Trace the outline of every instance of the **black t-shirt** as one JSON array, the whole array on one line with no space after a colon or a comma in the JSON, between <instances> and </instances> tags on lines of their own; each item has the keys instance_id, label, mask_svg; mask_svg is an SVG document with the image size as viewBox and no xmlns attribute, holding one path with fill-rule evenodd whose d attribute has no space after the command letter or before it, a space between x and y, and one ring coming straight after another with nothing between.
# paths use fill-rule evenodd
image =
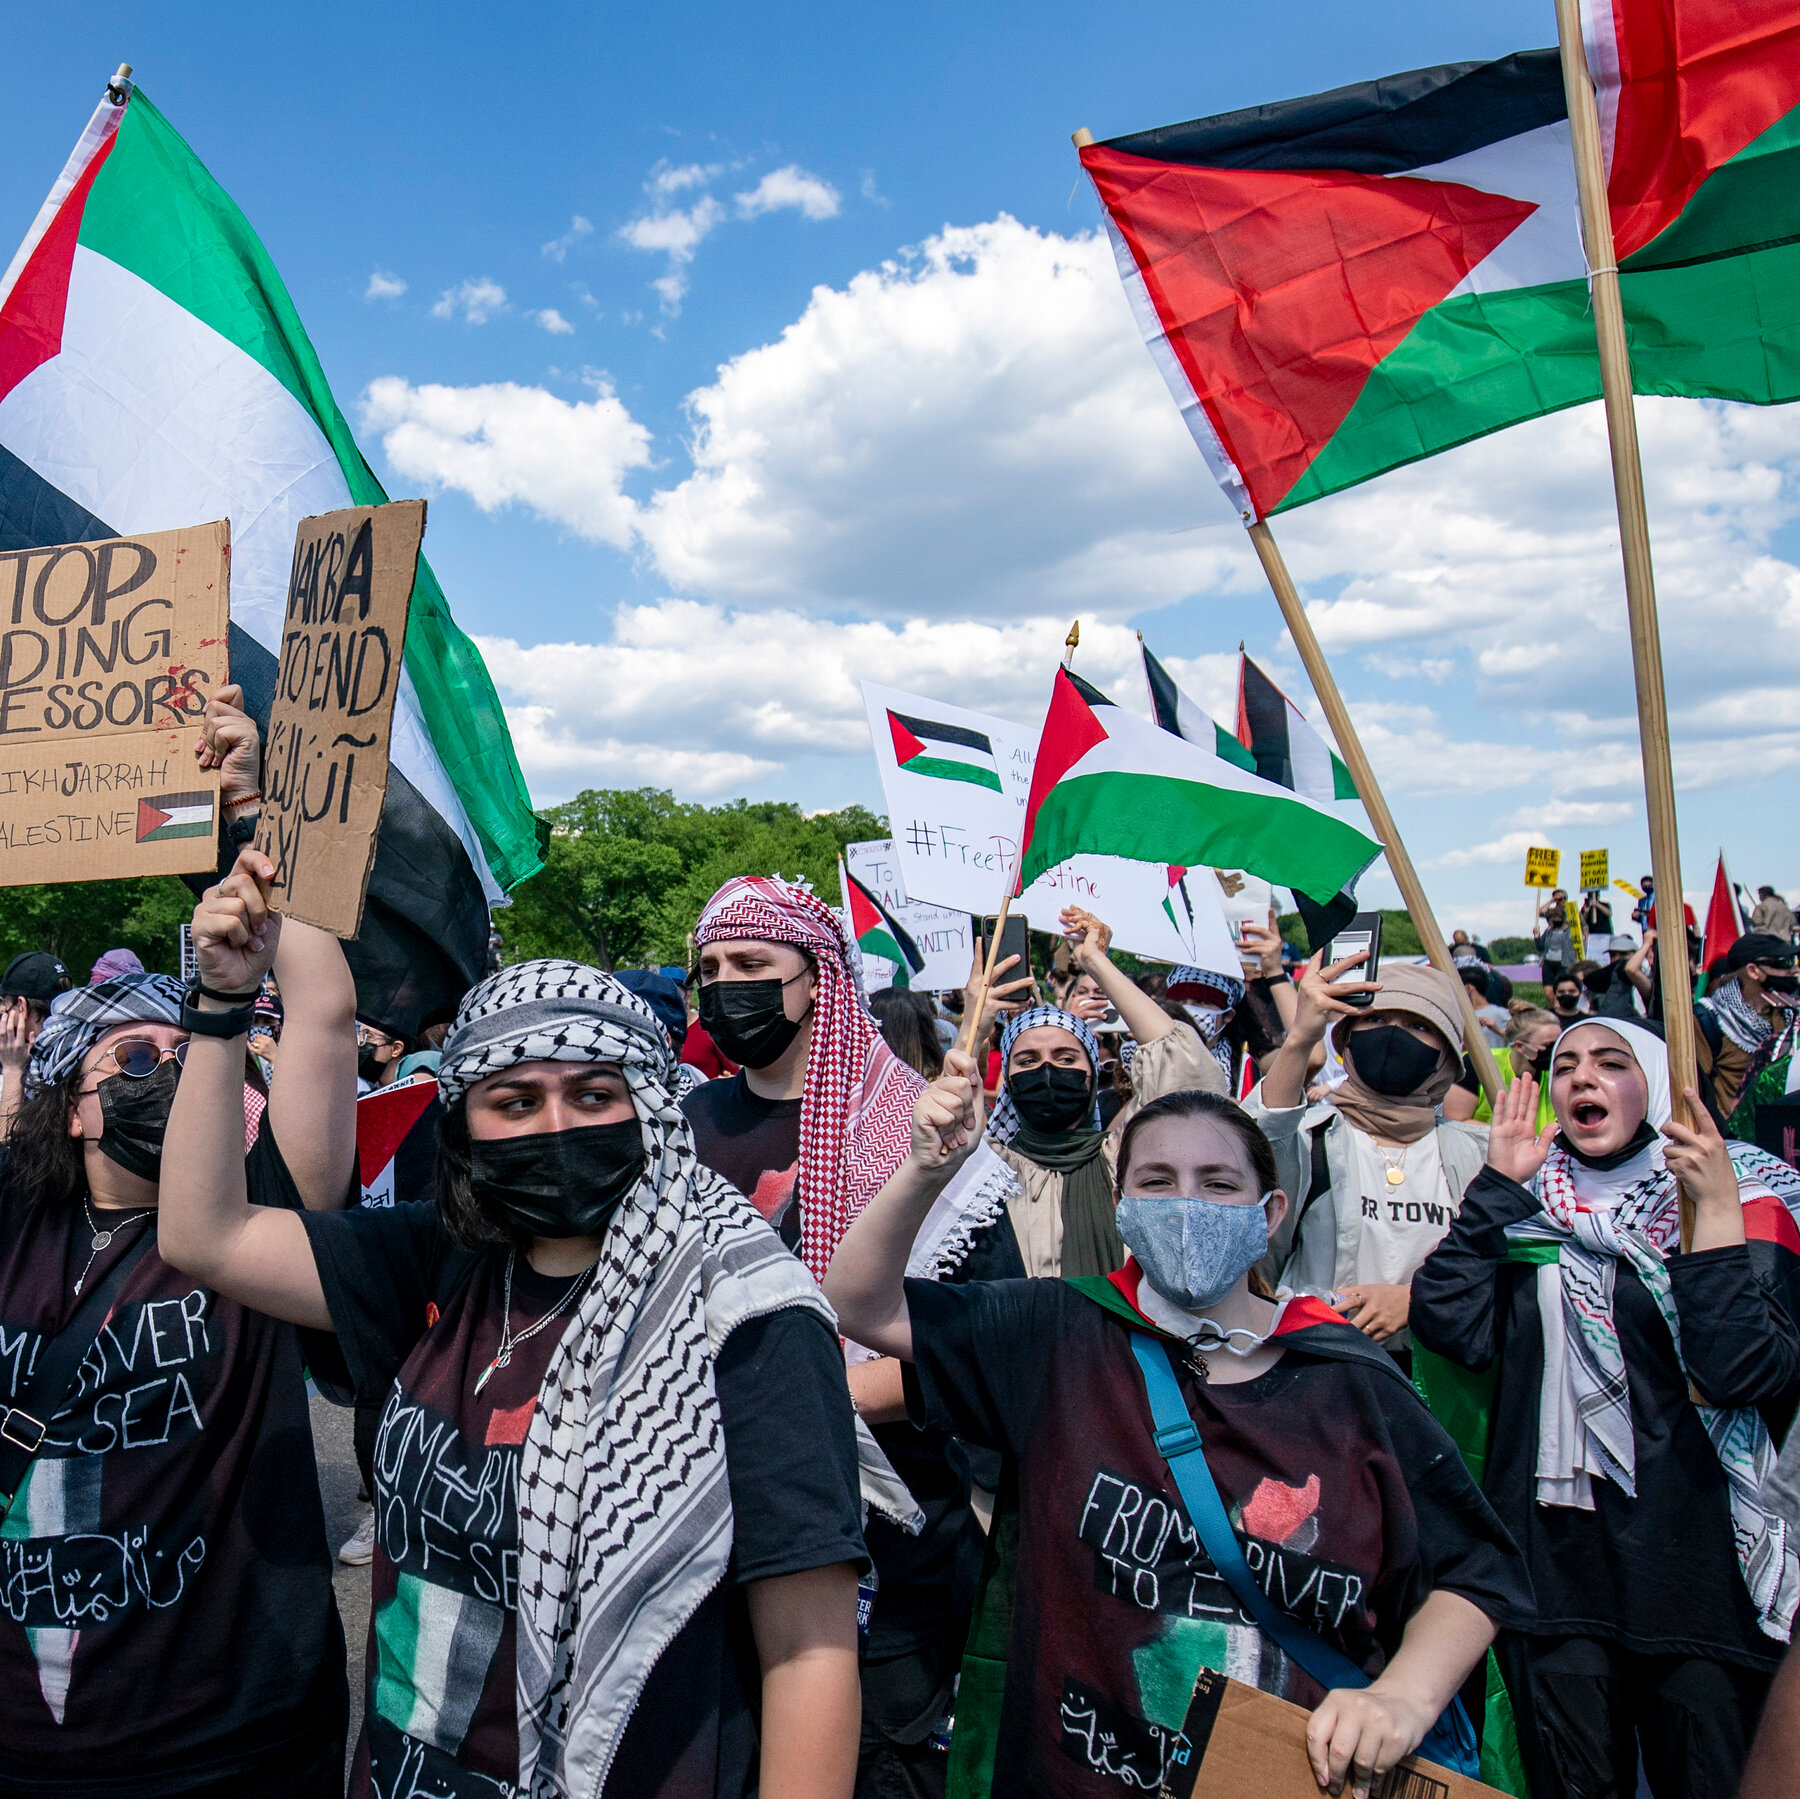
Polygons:
<instances>
[{"instance_id":1,"label":"black t-shirt","mask_svg":"<svg viewBox=\"0 0 1800 1799\"><path fill-rule=\"evenodd\" d=\"M377 1520L364 1728L351 1788L357 1799L418 1792L442 1799L489 1799L514 1792L518 1765L515 1668L519 1458L546 1369L579 1295L566 1313L520 1343L516 1335L568 1297L572 1282L538 1277L520 1257L512 1281L513 1358L474 1393L500 1342L506 1255L456 1252L433 1207L404 1206L306 1218L327 1301L360 1399L386 1394L374 1456ZM854 1434L837 1341L820 1315L787 1308L743 1324L727 1339L715 1367L733 1510L734 1544L728 1575L659 1657L623 1735L604 1790L608 1798L735 1799L756 1789L761 1677L743 1589L749 1583L846 1561L865 1566Z\"/></svg>"},{"instance_id":2,"label":"black t-shirt","mask_svg":"<svg viewBox=\"0 0 1800 1799\"><path fill-rule=\"evenodd\" d=\"M1535 1503L1543 1347L1535 1265L1507 1260L1504 1227L1539 1210L1531 1191L1487 1168L1471 1183L1449 1233L1413 1278L1410 1323L1418 1342L1466 1367L1497 1367L1484 1490L1526 1554L1537 1601L1536 1633L1602 1637L1644 1654L1696 1656L1768 1668L1781 1657L1782 1646L1761 1632L1737 1563L1726 1477L1688 1392L1688 1381L1656 1301L1626 1261L1613 1263L1613 1316L1625 1365L1634 1436L1636 1497L1596 1475L1592 1511ZM1688 1366L1698 1387L1721 1404L1762 1406L1778 1441L1787 1428L1800 1387L1800 1334L1794 1322L1800 1257L1780 1246L1795 1230L1778 1200L1745 1205L1747 1244L1670 1257L1669 1270Z\"/></svg>"},{"instance_id":3,"label":"black t-shirt","mask_svg":"<svg viewBox=\"0 0 1800 1799\"><path fill-rule=\"evenodd\" d=\"M86 1799L100 1787L116 1799L149 1799L290 1757L303 1760L344 1714L343 1652L296 1331L236 1304L165 1264L152 1248L131 1272L84 1363L74 1402L60 1412L0 1530L0 1791ZM61 1329L79 1302L72 1289L90 1258L93 1231L81 1206L29 1213L14 1196L0 1150L0 1403L20 1393L43 1341ZM251 1203L301 1207L266 1118L245 1166ZM154 1222L117 1226L86 1277L98 1282ZM103 1225L131 1215L96 1213Z\"/></svg>"},{"instance_id":4,"label":"black t-shirt","mask_svg":"<svg viewBox=\"0 0 1800 1799\"><path fill-rule=\"evenodd\" d=\"M1062 1280L995 1281L963 1287L907 1281L915 1360L908 1391L925 1419L1008 1453L1018 1472L1018 1537L1010 1644L992 1791L996 1799L1082 1798L1159 1787L1203 1666L1303 1705L1317 1704L1322 1690L1246 1617L1207 1556L1153 1439L1150 1409L1125 1322ZM1177 1379L1248 1564L1273 1601L1373 1675L1394 1655L1406 1622L1433 1589L1452 1590L1508 1624L1528 1612L1529 1594L1519 1557L1446 1436L1400 1379L1381 1368L1291 1350L1272 1370L1245 1384L1209 1385L1182 1368Z\"/></svg>"},{"instance_id":5,"label":"black t-shirt","mask_svg":"<svg viewBox=\"0 0 1800 1799\"><path fill-rule=\"evenodd\" d=\"M728 1079L709 1081L697 1086L680 1102L695 1137L699 1160L738 1188L777 1231L790 1249L799 1249L801 1216L795 1202L802 1100L765 1100L750 1090L742 1068Z\"/></svg>"}]
</instances>

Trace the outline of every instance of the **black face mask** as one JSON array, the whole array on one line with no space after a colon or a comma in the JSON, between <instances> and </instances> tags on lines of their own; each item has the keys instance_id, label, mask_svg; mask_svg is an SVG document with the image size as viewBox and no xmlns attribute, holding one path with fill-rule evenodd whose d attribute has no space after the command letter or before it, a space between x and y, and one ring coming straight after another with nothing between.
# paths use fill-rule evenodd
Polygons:
<instances>
[{"instance_id":1,"label":"black face mask","mask_svg":"<svg viewBox=\"0 0 1800 1799\"><path fill-rule=\"evenodd\" d=\"M701 987L699 1001L700 1021L726 1058L756 1070L776 1062L792 1043L804 1021L788 1019L784 1009L784 982L776 978L753 980L708 982Z\"/></svg>"},{"instance_id":2,"label":"black face mask","mask_svg":"<svg viewBox=\"0 0 1800 1799\"><path fill-rule=\"evenodd\" d=\"M358 1071L360 1076L372 1085L379 1086L383 1080L387 1064L380 1058L383 1046L364 1044L358 1050Z\"/></svg>"},{"instance_id":3,"label":"black face mask","mask_svg":"<svg viewBox=\"0 0 1800 1799\"><path fill-rule=\"evenodd\" d=\"M1348 1049L1350 1061L1364 1085L1381 1096L1398 1098L1415 1092L1427 1082L1438 1066L1440 1052L1399 1025L1375 1025L1356 1030L1350 1037Z\"/></svg>"},{"instance_id":4,"label":"black face mask","mask_svg":"<svg viewBox=\"0 0 1800 1799\"><path fill-rule=\"evenodd\" d=\"M1766 973L1764 985L1767 991L1784 995L1792 995L1800 991L1800 975L1790 971L1781 973Z\"/></svg>"},{"instance_id":5,"label":"black face mask","mask_svg":"<svg viewBox=\"0 0 1800 1799\"><path fill-rule=\"evenodd\" d=\"M510 1229L524 1236L551 1238L602 1235L615 1210L643 1174L646 1156L640 1123L635 1117L615 1123L497 1139L476 1139L471 1142L471 1189L474 1197L498 1211Z\"/></svg>"},{"instance_id":6,"label":"black face mask","mask_svg":"<svg viewBox=\"0 0 1800 1799\"><path fill-rule=\"evenodd\" d=\"M172 1060L164 1061L151 1076L137 1080L118 1073L97 1083L104 1129L98 1144L100 1152L131 1173L149 1181L158 1181L168 1118L180 1075L179 1065Z\"/></svg>"},{"instance_id":7,"label":"black face mask","mask_svg":"<svg viewBox=\"0 0 1800 1799\"><path fill-rule=\"evenodd\" d=\"M1068 1131L1090 1117L1093 1102L1092 1079L1085 1070L1045 1064L1006 1078L1006 1088L1023 1123L1032 1131L1048 1135Z\"/></svg>"}]
</instances>

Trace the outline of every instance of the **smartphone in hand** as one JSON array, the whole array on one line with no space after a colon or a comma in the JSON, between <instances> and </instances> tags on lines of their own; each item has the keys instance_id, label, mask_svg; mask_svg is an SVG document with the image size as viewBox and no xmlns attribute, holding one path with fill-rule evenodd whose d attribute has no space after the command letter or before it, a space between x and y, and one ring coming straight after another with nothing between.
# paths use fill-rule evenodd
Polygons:
<instances>
[{"instance_id":1,"label":"smartphone in hand","mask_svg":"<svg viewBox=\"0 0 1800 1799\"><path fill-rule=\"evenodd\" d=\"M1019 961L998 978L1008 982L1031 974L1028 920L1024 916L1009 912L1000 937L999 952L995 962L996 969L1000 968L1009 956L1018 956ZM973 919L984 960L992 940L997 915Z\"/></svg>"},{"instance_id":2,"label":"smartphone in hand","mask_svg":"<svg viewBox=\"0 0 1800 1799\"><path fill-rule=\"evenodd\" d=\"M1324 960L1326 966L1366 951L1368 960L1342 978L1349 980L1378 982L1383 918L1380 912L1357 913L1347 927L1332 940ZM1347 1004L1365 1008L1372 1004L1373 994L1362 993L1342 996Z\"/></svg>"}]
</instances>

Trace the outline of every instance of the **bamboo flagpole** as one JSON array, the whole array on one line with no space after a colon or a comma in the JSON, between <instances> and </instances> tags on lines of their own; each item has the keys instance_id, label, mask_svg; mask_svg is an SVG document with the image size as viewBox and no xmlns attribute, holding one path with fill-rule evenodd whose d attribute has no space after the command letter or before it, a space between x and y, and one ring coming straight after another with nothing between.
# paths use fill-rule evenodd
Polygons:
<instances>
[{"instance_id":1,"label":"bamboo flagpole","mask_svg":"<svg viewBox=\"0 0 1800 1799\"><path fill-rule=\"evenodd\" d=\"M1692 1124L1683 1094L1698 1078L1668 720L1652 560L1628 347L1612 230L1596 97L1585 55L1578 0L1555 0L1562 65L1580 202L1613 471L1636 690L1652 864L1659 914L1656 962L1675 1115ZM1681 1200L1681 1239L1684 1252L1692 1242L1693 1205L1684 1190Z\"/></svg>"},{"instance_id":2,"label":"bamboo flagpole","mask_svg":"<svg viewBox=\"0 0 1800 1799\"><path fill-rule=\"evenodd\" d=\"M1467 1054L1491 1106L1496 1104L1504 1084L1469 994L1452 962L1447 945L1325 658L1279 547L1267 522L1245 515L1243 521L1360 798L1373 825L1429 961L1450 979L1459 1001ZM1072 134L1077 150L1096 141L1085 127Z\"/></svg>"}]
</instances>

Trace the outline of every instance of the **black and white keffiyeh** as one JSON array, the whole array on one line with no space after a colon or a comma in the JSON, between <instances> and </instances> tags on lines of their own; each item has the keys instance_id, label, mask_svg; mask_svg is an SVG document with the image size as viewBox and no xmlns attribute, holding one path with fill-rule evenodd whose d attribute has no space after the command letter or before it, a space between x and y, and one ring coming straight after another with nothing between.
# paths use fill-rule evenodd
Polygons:
<instances>
[{"instance_id":1,"label":"black and white keffiyeh","mask_svg":"<svg viewBox=\"0 0 1800 1799\"><path fill-rule=\"evenodd\" d=\"M46 1021L33 1043L23 1085L27 1097L59 1082L74 1071L101 1036L116 1025L136 1023L180 1024L183 987L174 977L156 972L119 976L89 987L72 989L57 996Z\"/></svg>"},{"instance_id":2,"label":"black and white keffiyeh","mask_svg":"<svg viewBox=\"0 0 1800 1799\"><path fill-rule=\"evenodd\" d=\"M733 1539L733 1521L714 1368L727 1337L740 1323L791 1306L814 1310L836 1330L835 1320L809 1273L733 1186L699 1164L692 1135L672 1088L675 1065L665 1031L644 1004L607 974L568 960L546 959L508 967L470 991L446 1043L438 1080L447 1104L494 1072L530 1060L600 1061L620 1066L641 1122L647 1155L646 1174L613 1216L593 1280L550 1363L522 1452L519 1476L517 1683L521 1790L536 1799L598 1795L641 1692L659 1656L725 1574ZM866 1497L907 1522L911 1499L861 1428Z\"/></svg>"},{"instance_id":3,"label":"black and white keffiyeh","mask_svg":"<svg viewBox=\"0 0 1800 1799\"><path fill-rule=\"evenodd\" d=\"M1746 1052L1754 1053L1773 1033L1774 1026L1753 1008L1743 996L1740 981L1734 977L1714 988L1696 1005L1710 1010L1725 1036Z\"/></svg>"}]
</instances>

